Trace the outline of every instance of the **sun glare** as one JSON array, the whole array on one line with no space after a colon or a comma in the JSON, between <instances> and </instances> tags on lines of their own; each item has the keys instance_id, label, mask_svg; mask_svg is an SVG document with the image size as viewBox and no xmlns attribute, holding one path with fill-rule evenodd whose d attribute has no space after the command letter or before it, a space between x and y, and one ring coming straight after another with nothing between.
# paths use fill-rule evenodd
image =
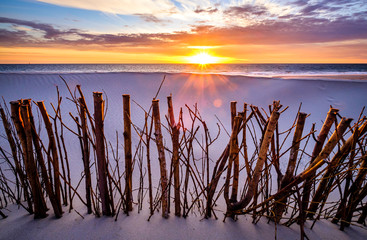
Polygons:
<instances>
[{"instance_id":1,"label":"sun glare","mask_svg":"<svg viewBox=\"0 0 367 240\"><path fill-rule=\"evenodd\" d=\"M188 62L195 64L198 64L203 65L217 63L219 62L219 58L211 55L206 52L201 52L197 54L190 57L188 57Z\"/></svg>"}]
</instances>

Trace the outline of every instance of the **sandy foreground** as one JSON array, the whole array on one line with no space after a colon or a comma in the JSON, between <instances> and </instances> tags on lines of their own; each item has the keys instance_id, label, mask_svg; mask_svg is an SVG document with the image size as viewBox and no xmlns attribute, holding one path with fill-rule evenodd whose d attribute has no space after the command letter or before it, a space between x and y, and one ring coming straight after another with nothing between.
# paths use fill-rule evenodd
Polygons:
<instances>
[{"instance_id":1,"label":"sandy foreground","mask_svg":"<svg viewBox=\"0 0 367 240\"><path fill-rule=\"evenodd\" d=\"M301 103L301 111L311 114L306 121L305 129L309 129L314 122L319 130L331 105L340 110L340 115L357 119L363 107L367 105L367 81L365 77L329 76L326 81L314 76L310 82L308 78L302 79L258 78L235 76L184 74L167 74L158 97L160 101L162 118L167 111L166 97L172 93L176 116L180 107L197 105L210 130L216 133L219 118L225 128L230 129L230 118L229 105L230 101L237 101L239 112L244 102L268 109L273 100L278 100L289 109L281 115L280 128L286 130L293 121ZM143 212L138 214L136 210L130 216L120 215L116 222L111 218L97 218L86 214L86 209L77 200L74 207L85 219L78 215L74 210L70 213L65 213L61 219L54 219L51 209L48 218L36 221L23 210L11 205L4 212L10 217L0 220L0 239L273 239L276 235L278 239L299 239L299 227L295 223L289 228L278 225L276 231L273 223L269 223L263 217L258 224L252 224L251 216L240 216L237 222L229 220L223 223L223 214L224 206L218 206L218 220L203 220L200 216L190 215L187 219L177 218L172 215L168 220L162 219L158 213L148 222L148 204L145 204ZM122 94L131 94L131 99L139 103L131 105L132 121L141 126L144 119L144 112L141 107L147 110L165 74L161 73L90 73L86 74L62 74L72 91L80 83L89 106L93 106L92 91L103 91L108 107L105 123L106 139L115 139L116 129L122 138L123 127L122 120ZM75 106L67 99L70 95L64 83L57 74L0 74L0 94L7 102L23 98L31 98L35 101L44 100L47 108L52 116L51 102L55 104L57 99L56 90L57 85L63 99L61 107L64 121L68 125L75 124L68 116L69 112L76 114ZM311 221L306 222L306 234L311 239L366 239L367 229L361 226L352 226L343 232L335 225L326 220L320 220L311 231ZM72 164L72 176L78 179L82 168L79 146L71 136L66 134L70 137L67 146ZM220 154L229 138L223 132L212 154L215 162L216 154ZM7 147L5 140L0 138L1 146ZM0 132L4 136L4 131L1 125ZM133 141L139 138L135 135ZM188 117L184 120L189 121Z\"/></svg>"}]
</instances>

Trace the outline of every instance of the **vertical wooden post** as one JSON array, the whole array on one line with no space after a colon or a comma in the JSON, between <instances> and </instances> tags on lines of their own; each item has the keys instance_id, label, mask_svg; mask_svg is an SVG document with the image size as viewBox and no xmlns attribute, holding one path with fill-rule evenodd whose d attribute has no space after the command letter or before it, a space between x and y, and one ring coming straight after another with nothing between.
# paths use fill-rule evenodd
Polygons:
<instances>
[{"instance_id":1,"label":"vertical wooden post","mask_svg":"<svg viewBox=\"0 0 367 240\"><path fill-rule=\"evenodd\" d=\"M229 210L235 210L243 208L247 206L251 201L253 197L258 186L258 183L260 179L267 156L267 152L277 124L280 114L277 110L279 109L279 101L269 119L268 124L264 133L263 138L261 145L257 162L246 194L239 202L231 204Z\"/></svg>"},{"instance_id":2,"label":"vertical wooden post","mask_svg":"<svg viewBox=\"0 0 367 240\"><path fill-rule=\"evenodd\" d=\"M27 147L25 133L22 121L20 114L20 107L21 101L12 101L11 103L10 101L11 107L11 117L13 122L16 129L17 134L21 144L22 150L23 162L25 166L27 158L26 151ZM31 197L28 191L28 185L26 180L27 178L27 172L25 172L24 176L26 185L24 189L25 193L25 197L27 201L28 205L28 211L30 214L34 213L32 204Z\"/></svg>"},{"instance_id":3,"label":"vertical wooden post","mask_svg":"<svg viewBox=\"0 0 367 240\"><path fill-rule=\"evenodd\" d=\"M34 205L34 218L45 218L47 215L46 210L47 212L47 206L43 194L42 189L33 154L32 133L30 120L29 113L29 108L30 106L28 101L26 104L21 106L21 114L24 126L26 141L26 150L25 152L27 157L25 162L27 174L31 187Z\"/></svg>"},{"instance_id":4,"label":"vertical wooden post","mask_svg":"<svg viewBox=\"0 0 367 240\"><path fill-rule=\"evenodd\" d=\"M124 138L124 142L125 160L125 190L126 202L125 211L126 213L130 211L132 211L132 200L133 202L132 193L132 173L133 169L132 164L132 154L131 127L131 120L130 99L130 95L124 93L123 98L123 110L124 130L123 134Z\"/></svg>"},{"instance_id":5,"label":"vertical wooden post","mask_svg":"<svg viewBox=\"0 0 367 240\"><path fill-rule=\"evenodd\" d=\"M17 132L18 137L20 141L22 148L23 160L26 161L26 148L27 148L25 132L23 124L21 117L20 112L21 101L12 101L11 103L10 101L11 107L11 117Z\"/></svg>"},{"instance_id":6,"label":"vertical wooden post","mask_svg":"<svg viewBox=\"0 0 367 240\"><path fill-rule=\"evenodd\" d=\"M87 208L88 214L92 214L91 190L92 184L91 184L90 163L89 141L88 137L87 124L86 112L87 112L85 104L85 100L84 102L82 97L78 99L80 106L80 114L82 133L82 139L83 161L85 177L86 198L87 204Z\"/></svg>"},{"instance_id":7,"label":"vertical wooden post","mask_svg":"<svg viewBox=\"0 0 367 240\"><path fill-rule=\"evenodd\" d=\"M235 101L231 101L230 104L231 120L231 129L233 129L234 121L234 119L237 115L236 104L238 103Z\"/></svg>"},{"instance_id":8,"label":"vertical wooden post","mask_svg":"<svg viewBox=\"0 0 367 240\"><path fill-rule=\"evenodd\" d=\"M27 211L32 214L33 213L31 200L28 191L28 187L26 177L22 169L21 164L18 158L17 149L17 147L12 134L10 124L7 118L3 109L4 108L0 108L1 117L3 122L4 127L7 137L12 153L13 159L15 164L16 172L19 177L21 185L25 194L24 195L28 205Z\"/></svg>"},{"instance_id":9,"label":"vertical wooden post","mask_svg":"<svg viewBox=\"0 0 367 240\"><path fill-rule=\"evenodd\" d=\"M247 120L247 103L244 103L243 108L243 123L244 121L242 132L243 130L242 146L243 144L244 158L247 175L248 180L249 180L251 173L250 163L249 163L247 147L247 136L246 132L247 124L246 118Z\"/></svg>"},{"instance_id":10,"label":"vertical wooden post","mask_svg":"<svg viewBox=\"0 0 367 240\"><path fill-rule=\"evenodd\" d=\"M237 179L233 179L232 191L232 196L230 200L229 195L229 190L230 182L232 167L233 164L236 165L235 160L238 155L239 150L238 148L238 144L236 141L240 128L240 125L242 121L242 117L235 116L237 117L234 118L233 125L232 134L231 134L229 146L229 159L228 164L227 173L224 191L224 197L228 206L230 206L230 203L235 202L237 198L237 189L238 188L234 189L235 188L234 183L235 185L235 181L237 181L237 185L236 188L238 185L238 174L236 177L234 172L234 178L237 177ZM232 201L233 196L235 191L235 195L236 197L235 201Z\"/></svg>"},{"instance_id":11,"label":"vertical wooden post","mask_svg":"<svg viewBox=\"0 0 367 240\"><path fill-rule=\"evenodd\" d=\"M168 113L170 124L170 126L172 130L172 145L173 149L172 156L173 171L174 177L174 191L175 211L175 215L177 216L181 216L181 208L180 203L181 205L180 196L180 188L179 159L179 134L180 125L175 123L174 113L173 108L172 100L172 96L168 96L167 98L168 106Z\"/></svg>"},{"instance_id":12,"label":"vertical wooden post","mask_svg":"<svg viewBox=\"0 0 367 240\"><path fill-rule=\"evenodd\" d=\"M307 114L305 113L300 112L298 116L298 121L297 119L296 127L293 138L292 143L292 148L291 148L289 160L286 172L284 176L281 181L281 188L282 188L288 185L291 181L294 174L294 170L295 170L300 142ZM274 217L274 221L278 223L281 219L284 211L285 211L286 207L287 198L284 198L280 201L279 199L275 199L276 202L273 208Z\"/></svg>"},{"instance_id":13,"label":"vertical wooden post","mask_svg":"<svg viewBox=\"0 0 367 240\"><path fill-rule=\"evenodd\" d=\"M235 134L235 136L233 140L233 143L231 143L230 154L230 159L233 160L233 175L232 192L230 200L232 202L237 202L238 187L239 173L239 154L238 137L237 137L240 126L236 126L238 129L234 130L234 122L237 115L237 113L236 106L237 102L233 101L231 103L231 108L232 130ZM239 119L236 121L240 122L237 124L241 124L241 123L243 119Z\"/></svg>"},{"instance_id":14,"label":"vertical wooden post","mask_svg":"<svg viewBox=\"0 0 367 240\"><path fill-rule=\"evenodd\" d=\"M155 128L156 146L157 144L159 163L160 163L161 181L162 195L161 199L162 205L162 215L164 218L168 218L168 199L167 192L168 186L167 179L166 164L164 148L161 129L160 113L159 108L159 100L156 99L152 101L153 109L153 116Z\"/></svg>"},{"instance_id":15,"label":"vertical wooden post","mask_svg":"<svg viewBox=\"0 0 367 240\"><path fill-rule=\"evenodd\" d=\"M49 146L51 150L52 154L52 160L54 172L54 190L56 198L57 201L59 205L59 209L62 209L61 205L61 201L60 184L61 186L59 175L60 175L59 168L59 162L57 150L55 137L52 128L52 124L51 122L43 101L38 101L37 104L39 108L44 121L48 136L49 140Z\"/></svg>"},{"instance_id":16,"label":"vertical wooden post","mask_svg":"<svg viewBox=\"0 0 367 240\"><path fill-rule=\"evenodd\" d=\"M97 161L98 173L98 184L102 205L102 211L103 215L109 216L111 215L110 200L107 182L107 167L105 154L104 133L104 103L101 92L93 92L94 102L94 111L96 143L95 142L96 148Z\"/></svg>"},{"instance_id":17,"label":"vertical wooden post","mask_svg":"<svg viewBox=\"0 0 367 240\"><path fill-rule=\"evenodd\" d=\"M148 171L149 197L150 211L150 215L153 215L154 213L153 199L152 184L151 162L150 159L150 142L153 125L153 118L151 118L151 120L150 129L148 133L148 114L149 113L145 112L145 125L146 141L146 145L147 151L146 149L147 165Z\"/></svg>"},{"instance_id":18,"label":"vertical wooden post","mask_svg":"<svg viewBox=\"0 0 367 240\"><path fill-rule=\"evenodd\" d=\"M35 125L31 108L29 108L29 114L33 141L35 149L38 165L40 167L41 171L42 179L45 185L46 191L48 195L55 214L56 218L61 218L62 216L62 209L58 208L61 206L58 202L57 200L49 177L47 171L40 144L40 141ZM30 106L30 100L23 100L23 103Z\"/></svg>"}]
</instances>

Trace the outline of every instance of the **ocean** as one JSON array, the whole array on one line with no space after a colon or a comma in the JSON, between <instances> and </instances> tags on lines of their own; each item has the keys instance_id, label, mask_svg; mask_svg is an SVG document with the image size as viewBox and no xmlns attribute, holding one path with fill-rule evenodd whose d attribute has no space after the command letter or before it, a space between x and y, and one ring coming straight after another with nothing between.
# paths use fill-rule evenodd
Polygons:
<instances>
[{"instance_id":1,"label":"ocean","mask_svg":"<svg viewBox=\"0 0 367 240\"><path fill-rule=\"evenodd\" d=\"M367 75L367 64L212 64L203 66L192 64L0 64L0 73L33 73L37 74L48 73L56 73L60 74L69 73L93 73L116 72L152 72L175 73L200 73L213 74L236 75L262 77L315 75L319 76L328 75Z\"/></svg>"}]
</instances>

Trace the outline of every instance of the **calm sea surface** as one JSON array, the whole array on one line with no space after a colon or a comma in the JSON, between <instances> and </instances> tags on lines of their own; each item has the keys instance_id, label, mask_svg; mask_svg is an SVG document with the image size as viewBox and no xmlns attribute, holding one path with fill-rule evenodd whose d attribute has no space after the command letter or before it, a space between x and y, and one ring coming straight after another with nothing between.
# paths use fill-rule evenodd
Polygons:
<instances>
[{"instance_id":1,"label":"calm sea surface","mask_svg":"<svg viewBox=\"0 0 367 240\"><path fill-rule=\"evenodd\" d=\"M207 73L233 75L256 76L270 77L274 76L311 75L338 75L342 74L347 75L352 75L356 74L367 75L367 64L216 64L206 65L204 68L198 65L190 64L0 64L0 73L85 73L121 72L154 72L177 73Z\"/></svg>"}]
</instances>

